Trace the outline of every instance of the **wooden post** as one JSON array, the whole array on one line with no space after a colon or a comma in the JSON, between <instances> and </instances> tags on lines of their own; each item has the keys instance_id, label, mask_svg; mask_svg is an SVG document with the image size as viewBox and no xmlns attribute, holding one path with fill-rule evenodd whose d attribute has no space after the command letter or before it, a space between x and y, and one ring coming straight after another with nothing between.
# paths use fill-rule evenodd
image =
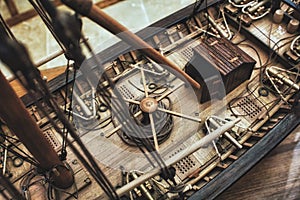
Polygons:
<instances>
[{"instance_id":1,"label":"wooden post","mask_svg":"<svg viewBox=\"0 0 300 200\"><path fill-rule=\"evenodd\" d=\"M24 105L20 99L19 99L2 73L0 71L0 112L0 116L5 122L9 128L19 139L26 147L33 156L38 162L40 166L43 170L53 170L52 177L54 185L60 188L65 189L69 187L73 184L73 177L70 171L65 168L62 162L55 151L44 136L43 133L32 118Z\"/></svg>"},{"instance_id":2,"label":"wooden post","mask_svg":"<svg viewBox=\"0 0 300 200\"><path fill-rule=\"evenodd\" d=\"M18 14L18 11L14 1L12 0L5 0L5 2L10 13L12 17Z\"/></svg>"},{"instance_id":3,"label":"wooden post","mask_svg":"<svg viewBox=\"0 0 300 200\"><path fill-rule=\"evenodd\" d=\"M135 34L130 31L124 26L108 15L104 12L97 6L91 3L93 1L85 0L62 0L62 2L76 11L85 16L86 16L96 23L112 33L127 43L140 50L146 55L156 62L164 65L168 66L170 71L173 73L177 72L183 77L193 85L194 87L200 89L200 84L193 79L187 74L179 68L172 62L162 55L139 37Z\"/></svg>"}]
</instances>

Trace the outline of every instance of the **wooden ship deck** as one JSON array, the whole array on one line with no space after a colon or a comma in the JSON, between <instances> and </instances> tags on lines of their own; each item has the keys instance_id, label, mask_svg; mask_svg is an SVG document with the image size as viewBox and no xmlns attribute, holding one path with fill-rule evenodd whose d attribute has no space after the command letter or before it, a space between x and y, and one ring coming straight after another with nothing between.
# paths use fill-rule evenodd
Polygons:
<instances>
[{"instance_id":1,"label":"wooden ship deck","mask_svg":"<svg viewBox=\"0 0 300 200\"><path fill-rule=\"evenodd\" d=\"M299 68L296 61L286 56L286 52L293 51L289 45L297 42L297 33L280 32L292 15L285 15L282 24L273 23L271 13L282 5L265 1L269 14L251 20L252 12L238 13L242 10L233 3L210 0L206 5L191 5L161 20L138 32L137 35L200 84L202 88L197 88L193 82L185 79L182 74L156 61L141 48L121 41L85 60L79 68L75 70L77 57L73 69L47 82L47 90L42 83L35 92L26 81L29 94L22 96L21 100L51 146L59 155L67 169L71 171L75 182L66 189L55 186L51 181L51 172L56 175L59 165L46 172L36 167L36 158L16 156L23 151L30 154L6 124L5 115L1 115L3 138L0 145L9 158L2 169L7 169L6 178L19 190L15 194L8 188L1 188L3 196L11 197L20 192L23 199L107 199L111 198L130 199L212 199L216 197L250 169L286 137L299 123ZM102 172L111 185L112 193L106 191L105 181L99 181ZM97 165L92 171L89 167L93 164L90 155ZM77 153L86 153L82 145L90 152L82 157ZM117 37L127 38L120 32ZM244 25L245 21L250 21L250 26Z\"/></svg>"}]
</instances>

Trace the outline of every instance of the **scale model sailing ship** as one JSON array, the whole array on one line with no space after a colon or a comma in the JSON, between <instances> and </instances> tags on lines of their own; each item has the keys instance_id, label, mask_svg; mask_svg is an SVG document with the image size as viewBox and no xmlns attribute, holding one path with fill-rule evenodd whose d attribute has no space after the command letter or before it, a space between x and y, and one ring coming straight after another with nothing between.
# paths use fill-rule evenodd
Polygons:
<instances>
[{"instance_id":1,"label":"scale model sailing ship","mask_svg":"<svg viewBox=\"0 0 300 200\"><path fill-rule=\"evenodd\" d=\"M69 62L65 73L50 81L44 80L23 45L16 39L3 20L1 20L0 60L7 65L28 93L19 99L4 76L0 75L1 163L0 183L2 197L8 199L204 199L212 199L222 192L247 171L290 133L299 123L299 45L300 41L297 23L297 4L288 0L281 1L261 0L199 1L173 14L134 34L102 11L90 1L78 0L63 0L62 2L74 10L75 14L58 10L47 0L30 1L62 48ZM118 37L121 41L96 54L81 32L81 16L86 16ZM286 31L282 34L277 31L283 27Z\"/></svg>"}]
</instances>

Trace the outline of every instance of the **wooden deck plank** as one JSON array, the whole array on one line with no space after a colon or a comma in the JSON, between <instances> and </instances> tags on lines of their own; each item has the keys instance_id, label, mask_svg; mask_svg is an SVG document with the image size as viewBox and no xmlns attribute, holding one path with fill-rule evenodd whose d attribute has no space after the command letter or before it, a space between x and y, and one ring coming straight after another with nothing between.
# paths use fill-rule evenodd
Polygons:
<instances>
[{"instance_id":1,"label":"wooden deck plank","mask_svg":"<svg viewBox=\"0 0 300 200\"><path fill-rule=\"evenodd\" d=\"M300 153L300 126L298 126L289 136L274 149L262 160L239 180L235 183L227 190L216 198L216 200L220 200L225 199L229 200L256 199L300 199L300 159L299 161Z\"/></svg>"}]
</instances>

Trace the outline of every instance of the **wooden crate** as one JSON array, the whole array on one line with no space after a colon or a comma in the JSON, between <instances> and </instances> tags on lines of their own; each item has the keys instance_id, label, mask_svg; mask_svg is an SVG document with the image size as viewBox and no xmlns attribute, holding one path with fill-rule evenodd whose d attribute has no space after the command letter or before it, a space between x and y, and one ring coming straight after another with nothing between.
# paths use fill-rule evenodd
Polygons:
<instances>
[{"instance_id":1,"label":"wooden crate","mask_svg":"<svg viewBox=\"0 0 300 200\"><path fill-rule=\"evenodd\" d=\"M202 103L207 101L211 99L221 99L235 88L245 81L251 77L251 74L255 65L256 61L238 47L225 39L209 38L194 48L194 54L191 60L187 65L185 69L188 74L197 81L201 85L200 96L200 102Z\"/></svg>"}]
</instances>

